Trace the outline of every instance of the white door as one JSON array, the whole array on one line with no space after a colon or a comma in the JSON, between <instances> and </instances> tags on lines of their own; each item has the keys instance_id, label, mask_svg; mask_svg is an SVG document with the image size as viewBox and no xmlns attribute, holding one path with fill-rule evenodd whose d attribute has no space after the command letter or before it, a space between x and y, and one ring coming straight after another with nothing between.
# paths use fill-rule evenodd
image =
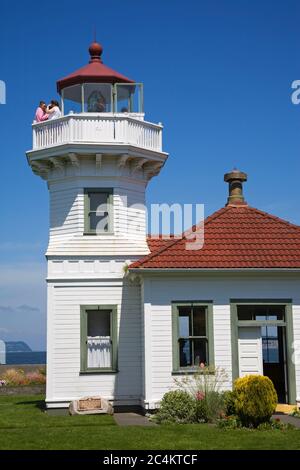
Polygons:
<instances>
[{"instance_id":1,"label":"white door","mask_svg":"<svg viewBox=\"0 0 300 470\"><path fill-rule=\"evenodd\" d=\"M238 339L239 363L239 377L243 377L246 375L254 374L263 375L263 368L262 345L261 327L243 327L239 328Z\"/></svg>"}]
</instances>

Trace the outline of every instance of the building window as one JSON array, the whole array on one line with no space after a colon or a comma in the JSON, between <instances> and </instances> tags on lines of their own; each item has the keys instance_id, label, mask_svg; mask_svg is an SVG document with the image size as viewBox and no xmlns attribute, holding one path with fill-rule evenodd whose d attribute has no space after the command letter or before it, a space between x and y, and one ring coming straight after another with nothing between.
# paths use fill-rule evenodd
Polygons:
<instances>
[{"instance_id":1,"label":"building window","mask_svg":"<svg viewBox=\"0 0 300 470\"><path fill-rule=\"evenodd\" d=\"M117 365L117 308L114 306L100 306L92 307L81 307L81 372L116 371Z\"/></svg>"},{"instance_id":2,"label":"building window","mask_svg":"<svg viewBox=\"0 0 300 470\"><path fill-rule=\"evenodd\" d=\"M108 189L96 189L91 188L85 189L84 194L85 226L84 230L86 234L95 234L112 232L112 190Z\"/></svg>"},{"instance_id":3,"label":"building window","mask_svg":"<svg viewBox=\"0 0 300 470\"><path fill-rule=\"evenodd\" d=\"M174 371L186 370L188 369L195 370L202 364L209 365L213 364L213 330L212 304L202 304L198 303L183 304L179 303L173 304L173 367Z\"/></svg>"}]
</instances>

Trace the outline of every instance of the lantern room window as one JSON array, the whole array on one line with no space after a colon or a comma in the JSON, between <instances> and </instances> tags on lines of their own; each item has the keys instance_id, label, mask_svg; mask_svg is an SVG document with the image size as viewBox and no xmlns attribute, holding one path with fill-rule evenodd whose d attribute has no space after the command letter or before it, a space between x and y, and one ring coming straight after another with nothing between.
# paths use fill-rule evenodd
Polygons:
<instances>
[{"instance_id":1,"label":"lantern room window","mask_svg":"<svg viewBox=\"0 0 300 470\"><path fill-rule=\"evenodd\" d=\"M141 83L125 84L118 83L114 85L107 83L86 83L70 86L62 90L62 108L64 116L71 113L143 113L143 87Z\"/></svg>"},{"instance_id":2,"label":"lantern room window","mask_svg":"<svg viewBox=\"0 0 300 470\"><path fill-rule=\"evenodd\" d=\"M140 83L128 84L115 84L115 112L118 113L122 112L135 113L143 113L143 85Z\"/></svg>"},{"instance_id":3,"label":"lantern room window","mask_svg":"<svg viewBox=\"0 0 300 470\"><path fill-rule=\"evenodd\" d=\"M104 113L108 112L112 112L113 104L113 88L111 84L97 83L99 84L88 83L90 84L84 84L82 88L83 96L83 112Z\"/></svg>"},{"instance_id":4,"label":"lantern room window","mask_svg":"<svg viewBox=\"0 0 300 470\"><path fill-rule=\"evenodd\" d=\"M63 90L62 91L62 98L61 96L62 104L62 113L66 115L70 113L78 113L82 112L82 85L78 84L73 86L68 87Z\"/></svg>"}]
</instances>

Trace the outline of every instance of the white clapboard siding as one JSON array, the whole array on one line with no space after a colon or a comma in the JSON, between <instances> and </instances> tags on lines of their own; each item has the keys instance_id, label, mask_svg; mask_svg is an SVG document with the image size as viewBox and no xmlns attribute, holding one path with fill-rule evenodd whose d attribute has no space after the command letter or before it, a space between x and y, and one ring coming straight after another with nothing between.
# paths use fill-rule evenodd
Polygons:
<instances>
[{"instance_id":1,"label":"white clapboard siding","mask_svg":"<svg viewBox=\"0 0 300 470\"><path fill-rule=\"evenodd\" d=\"M49 289L49 320L51 327L48 332L48 375L47 402L52 403L88 395L99 395L109 398L113 397L117 400L134 400L138 403L142 394L141 333L141 310L140 287L136 284L119 281L112 282L96 283L92 286L82 283L74 285L50 284ZM118 305L118 366L119 370L117 374L79 375L80 369L80 305Z\"/></svg>"},{"instance_id":2,"label":"white clapboard siding","mask_svg":"<svg viewBox=\"0 0 300 470\"><path fill-rule=\"evenodd\" d=\"M102 234L91 237L84 235L84 187L91 187L91 183L82 180L73 185L69 183L66 188L59 184L50 184L50 235L47 256L94 256L136 255L141 256L149 253L146 237L146 216L144 187L132 190L131 185L127 187L115 187L113 198L113 234ZM101 187L101 179L95 183L95 187Z\"/></svg>"},{"instance_id":3,"label":"white clapboard siding","mask_svg":"<svg viewBox=\"0 0 300 470\"><path fill-rule=\"evenodd\" d=\"M300 301L299 299L299 303L293 306L293 318L294 340L294 361L296 365L296 379L297 397L297 401L300 402ZM300 288L299 286L299 290L300 292Z\"/></svg>"},{"instance_id":4,"label":"white clapboard siding","mask_svg":"<svg viewBox=\"0 0 300 470\"><path fill-rule=\"evenodd\" d=\"M230 299L293 299L293 320L295 345L298 350L296 361L297 396L300 401L300 282L299 277L289 278L282 276L271 277L270 275L250 276L244 275L236 276L227 274L221 275L217 273L213 275L179 275L160 277L156 279L152 276L145 277L143 284L142 296L143 302L143 316L142 327L143 333L145 382L143 397L146 406L155 407L166 392L175 387L172 372L172 312L171 305L172 301L203 301L208 300L213 302L214 347L215 365L224 370L227 375L222 388L226 390L232 387L231 319L230 314Z\"/></svg>"}]
</instances>

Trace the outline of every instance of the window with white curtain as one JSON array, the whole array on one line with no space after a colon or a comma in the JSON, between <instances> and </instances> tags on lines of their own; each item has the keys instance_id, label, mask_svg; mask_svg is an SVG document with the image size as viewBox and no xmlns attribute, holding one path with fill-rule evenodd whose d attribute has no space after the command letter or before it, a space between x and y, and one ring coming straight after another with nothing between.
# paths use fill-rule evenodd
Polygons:
<instances>
[{"instance_id":1,"label":"window with white curtain","mask_svg":"<svg viewBox=\"0 0 300 470\"><path fill-rule=\"evenodd\" d=\"M99 308L82 308L82 341L81 368L83 371L96 370L114 370L116 366L115 342L116 330L116 308L97 307Z\"/></svg>"}]
</instances>

